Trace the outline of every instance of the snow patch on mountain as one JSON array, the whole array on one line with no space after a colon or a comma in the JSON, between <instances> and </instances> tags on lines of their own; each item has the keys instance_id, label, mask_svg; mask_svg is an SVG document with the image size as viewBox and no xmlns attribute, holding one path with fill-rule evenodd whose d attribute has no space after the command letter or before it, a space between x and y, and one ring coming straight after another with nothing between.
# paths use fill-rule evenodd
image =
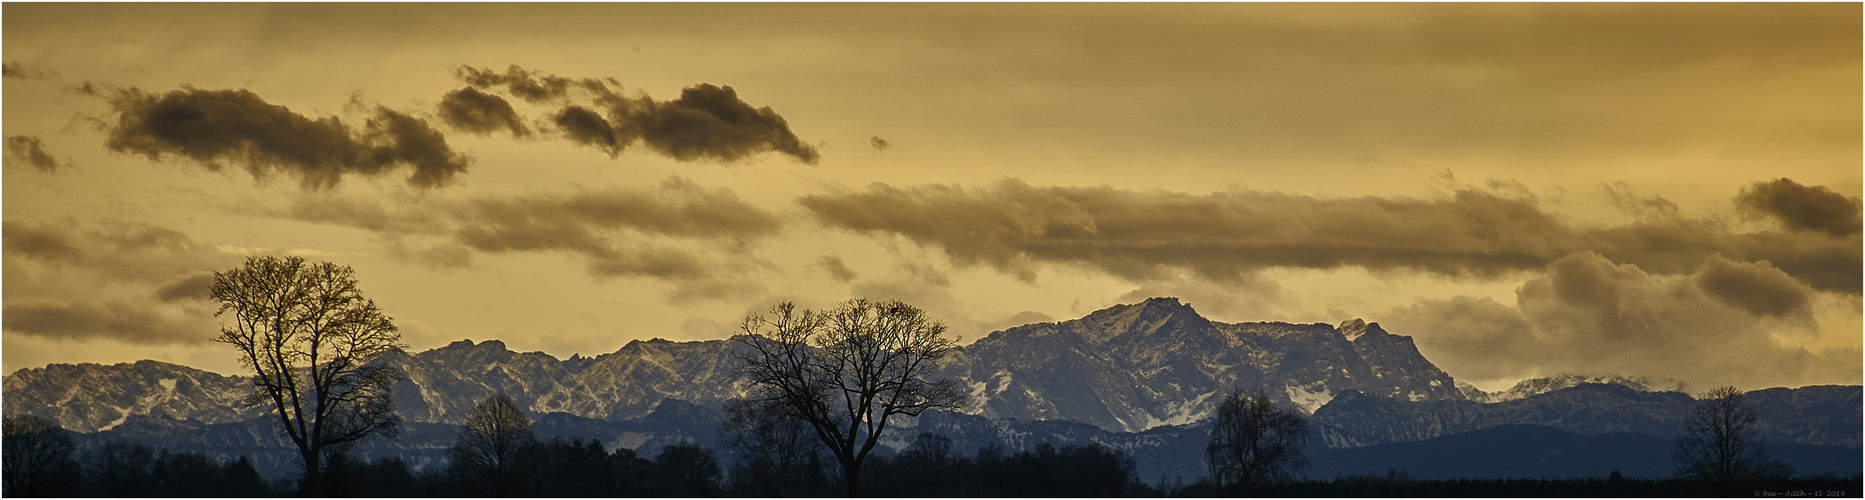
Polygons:
<instances>
[{"instance_id":1,"label":"snow patch on mountain","mask_svg":"<svg viewBox=\"0 0 1865 500\"><path fill-rule=\"evenodd\" d=\"M1324 383L1314 383L1303 386L1289 385L1286 390L1289 400L1302 409L1305 414L1312 414L1333 399L1333 393L1329 391Z\"/></svg>"}]
</instances>

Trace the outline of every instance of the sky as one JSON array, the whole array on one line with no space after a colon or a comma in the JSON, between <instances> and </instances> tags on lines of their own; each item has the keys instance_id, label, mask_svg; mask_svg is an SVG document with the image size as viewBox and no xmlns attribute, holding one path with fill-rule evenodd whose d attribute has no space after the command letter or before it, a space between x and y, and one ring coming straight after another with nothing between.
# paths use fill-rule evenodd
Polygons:
<instances>
[{"instance_id":1,"label":"sky","mask_svg":"<svg viewBox=\"0 0 1865 500\"><path fill-rule=\"evenodd\" d=\"M258 255L293 255L348 266L416 351L467 338L562 357L606 354L635 339L726 339L745 316L784 300L819 309L851 298L900 299L930 312L966 343L1012 325L1077 318L1102 307L1177 296L1214 321L1379 322L1459 380L1494 391L1526 378L1577 373L1753 388L1861 383L1861 5L1847 4L9 4L3 5L3 303L0 370L155 359L231 374L241 372L234 349L218 343L211 275Z\"/></svg>"}]
</instances>

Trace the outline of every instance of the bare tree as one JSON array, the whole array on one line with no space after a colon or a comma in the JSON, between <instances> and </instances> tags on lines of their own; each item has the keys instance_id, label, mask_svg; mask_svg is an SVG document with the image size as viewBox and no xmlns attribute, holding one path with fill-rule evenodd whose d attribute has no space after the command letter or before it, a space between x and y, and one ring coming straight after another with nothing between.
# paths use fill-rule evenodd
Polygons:
<instances>
[{"instance_id":1,"label":"bare tree","mask_svg":"<svg viewBox=\"0 0 1865 500\"><path fill-rule=\"evenodd\" d=\"M1278 408L1265 391L1259 389L1254 395L1237 389L1219 403L1206 449L1206 459L1212 478L1220 488L1246 490L1288 479L1306 465L1307 460L1302 451L1310 436L1300 413L1292 408Z\"/></svg>"},{"instance_id":2,"label":"bare tree","mask_svg":"<svg viewBox=\"0 0 1865 500\"><path fill-rule=\"evenodd\" d=\"M391 387L402 375L398 369L369 363L375 356L402 348L399 332L389 317L361 293L351 268L330 263L308 263L300 257L249 257L242 267L215 273L210 295L221 304L215 315L223 320L222 334L215 340L238 347L242 363L253 370L255 391L249 405L270 407L279 429L298 449L305 470L301 491L316 496L321 490L326 456L370 435L394 436L401 418L392 410Z\"/></svg>"},{"instance_id":3,"label":"bare tree","mask_svg":"<svg viewBox=\"0 0 1865 500\"><path fill-rule=\"evenodd\" d=\"M943 336L946 327L916 308L898 301L876 302L856 298L828 311L797 311L791 302L775 305L768 315L748 315L741 327L746 335L738 338L751 349L742 359L754 397L784 406L809 423L817 438L833 453L841 466L848 495L857 495L861 467L895 415L916 416L929 409L959 408L967 399L954 380L927 380L934 363L957 343Z\"/></svg>"},{"instance_id":4,"label":"bare tree","mask_svg":"<svg viewBox=\"0 0 1865 500\"><path fill-rule=\"evenodd\" d=\"M720 427L720 443L733 454L736 462L731 468L733 488L738 495L766 497L816 496L823 482L821 451L823 447L810 424L787 407L768 399L735 398L724 405L726 416Z\"/></svg>"},{"instance_id":5,"label":"bare tree","mask_svg":"<svg viewBox=\"0 0 1865 500\"><path fill-rule=\"evenodd\" d=\"M1755 477L1770 465L1766 457L1766 444L1759 435L1757 415L1746 404L1742 393L1733 387L1719 387L1699 396L1695 411L1686 424L1684 434L1677 439L1675 457L1679 465L1677 474L1683 477L1726 485L1735 481Z\"/></svg>"},{"instance_id":6,"label":"bare tree","mask_svg":"<svg viewBox=\"0 0 1865 500\"><path fill-rule=\"evenodd\" d=\"M74 493L80 479L80 465L74 458L76 448L70 433L50 419L33 415L4 416L0 439L0 483L0 495L16 497L47 496L61 496Z\"/></svg>"},{"instance_id":7,"label":"bare tree","mask_svg":"<svg viewBox=\"0 0 1865 500\"><path fill-rule=\"evenodd\" d=\"M480 403L467 417L455 445L450 450L451 463L448 471L462 484L474 487L473 494L502 497L528 495L541 449L529 420L506 395L500 393Z\"/></svg>"}]
</instances>

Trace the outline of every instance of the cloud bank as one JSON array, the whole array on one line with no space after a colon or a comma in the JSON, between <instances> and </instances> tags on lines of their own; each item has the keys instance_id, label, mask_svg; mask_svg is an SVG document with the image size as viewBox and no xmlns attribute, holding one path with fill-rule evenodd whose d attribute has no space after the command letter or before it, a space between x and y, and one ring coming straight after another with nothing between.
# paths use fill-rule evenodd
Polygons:
<instances>
[{"instance_id":1,"label":"cloud bank","mask_svg":"<svg viewBox=\"0 0 1865 500\"><path fill-rule=\"evenodd\" d=\"M775 215L744 202L728 189L708 189L675 177L652 190L615 189L515 196L484 196L465 198L400 198L387 201L354 197L316 195L299 197L284 208L272 210L273 215L302 221L340 225L372 231L392 240L403 257L440 259L459 266L471 261L459 254L466 250L490 253L558 252L581 256L594 276L643 276L674 280L694 280L730 274L747 266L742 257L749 252L749 243L778 233L782 224ZM416 236L439 244L417 249L402 239ZM718 286L689 293L694 296L717 296Z\"/></svg>"},{"instance_id":2,"label":"cloud bank","mask_svg":"<svg viewBox=\"0 0 1865 500\"><path fill-rule=\"evenodd\" d=\"M1847 197L1822 186L1804 186L1785 177L1773 181L1759 182L1744 188L1736 199L1736 204L1747 212L1776 220L1788 229L1821 232L1836 237L1858 235L1861 231L1861 199L1854 197Z\"/></svg>"},{"instance_id":3,"label":"cloud bank","mask_svg":"<svg viewBox=\"0 0 1865 500\"><path fill-rule=\"evenodd\" d=\"M155 161L170 156L185 158L216 172L226 163L242 166L256 178L264 179L276 173L297 177L305 189L324 189L336 187L346 175L380 176L402 167L411 171L406 181L414 187L431 188L445 185L468 168L469 158L451 151L443 135L419 118L379 106L359 129L335 117L312 118L269 103L250 91L185 89L153 94L133 88L117 91L109 100L119 119L109 128L109 150L141 155Z\"/></svg>"},{"instance_id":4,"label":"cloud bank","mask_svg":"<svg viewBox=\"0 0 1865 500\"><path fill-rule=\"evenodd\" d=\"M1598 253L1575 253L1547 264L1543 275L1520 286L1514 308L1488 299L1464 297L1427 301L1392 311L1383 322L1393 331L1415 336L1422 350L1448 372L1467 379L1488 380L1564 374L1621 375L1681 379L1697 387L1731 384L1758 387L1855 381L1861 376L1858 349L1812 352L1793 341L1813 332L1812 289L1766 263L1740 263L1714 255L1688 275L1658 275L1629 264L1616 264Z\"/></svg>"},{"instance_id":5,"label":"cloud bank","mask_svg":"<svg viewBox=\"0 0 1865 500\"><path fill-rule=\"evenodd\" d=\"M218 331L207 292L212 272L236 265L241 257L195 241L174 230L155 226L130 224L23 223L9 221L0 226L5 282L4 330L12 334L71 340L108 339L144 345L206 343Z\"/></svg>"},{"instance_id":6,"label":"cloud bank","mask_svg":"<svg viewBox=\"0 0 1865 500\"><path fill-rule=\"evenodd\" d=\"M902 236L924 245L940 248L959 265L984 265L1031 282L1040 263L1081 266L1136 281L1167 279L1180 269L1217 282L1243 282L1259 270L1273 267L1323 269L1356 266L1375 271L1406 270L1446 276L1496 277L1508 272L1533 271L1567 254L1591 251L1661 273L1689 273L1711 254L1745 262L1768 261L1791 276L1823 289L1856 294L1860 285L1860 238L1776 231L1741 233L1713 220L1653 219L1610 228L1576 226L1542 209L1536 202L1466 188L1442 199L1365 197L1332 199L1250 190L1217 192L1206 195L1096 187L1037 187L1009 178L982 189L939 184L902 188L876 183L864 191L840 191L801 197L797 201L827 226L868 234Z\"/></svg>"}]
</instances>

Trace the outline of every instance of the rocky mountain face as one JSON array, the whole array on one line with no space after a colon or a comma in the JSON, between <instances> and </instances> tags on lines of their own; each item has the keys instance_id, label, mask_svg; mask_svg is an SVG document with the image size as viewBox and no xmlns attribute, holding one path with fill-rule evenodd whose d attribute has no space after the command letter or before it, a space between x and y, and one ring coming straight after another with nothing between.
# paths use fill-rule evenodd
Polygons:
<instances>
[{"instance_id":1,"label":"rocky mountain face","mask_svg":"<svg viewBox=\"0 0 1865 500\"><path fill-rule=\"evenodd\" d=\"M43 368L19 370L5 377L0 405L7 415L32 414L57 420L66 428L80 432L92 432L113 428L139 416L207 424L235 422L254 418L261 413L244 405L251 386L245 377L225 376L174 364L146 360L113 365L85 364L53 364Z\"/></svg>"},{"instance_id":2,"label":"rocky mountain face","mask_svg":"<svg viewBox=\"0 0 1865 500\"><path fill-rule=\"evenodd\" d=\"M1190 424L1206 418L1214 402L1233 388L1269 388L1271 396L1312 412L1346 390L1416 401L1465 400L1454 380L1419 354L1410 337L1389 334L1377 325L1354 320L1337 327L1322 324L1254 323L1227 324L1211 322L1174 298L1154 298L1141 303L1111 307L1071 321L1025 325L990 334L948 357L938 372L969 387L975 413L989 418L1070 419L1116 431L1137 432L1160 426Z\"/></svg>"},{"instance_id":3,"label":"rocky mountain face","mask_svg":"<svg viewBox=\"0 0 1865 500\"><path fill-rule=\"evenodd\" d=\"M1312 412L1346 390L1414 401L1464 400L1454 380L1420 355L1409 337L1388 334L1377 325L1354 320L1341 325L1269 323L1212 323L1176 299L1164 298L1103 309L1078 320L1027 325L996 332L945 357L934 376L957 378L974 396L968 412L989 418L1065 419L1089 423L1110 431L1136 432L1160 426L1192 424L1206 417L1214 400L1233 388L1268 387L1273 396ZM500 341L460 341L418 354L394 353L376 361L402 368L407 376L394 389L396 409L410 422L457 424L479 402L501 391L535 416L559 412L586 418L617 421L645 416L666 398L718 409L733 392L741 345L731 340L678 342L656 339L630 342L614 353L561 360L540 352L513 352ZM258 414L237 404L248 389L245 378L220 375L147 360L133 365L58 365L18 371L6 379L6 411L42 414L83 433L104 430L134 414L213 424L240 421Z\"/></svg>"},{"instance_id":4,"label":"rocky mountain face","mask_svg":"<svg viewBox=\"0 0 1865 500\"><path fill-rule=\"evenodd\" d=\"M576 356L564 361L540 352L515 353L496 340L477 343L462 341L414 355L401 354L388 362L402 368L408 376L394 388L396 409L409 421L458 424L475 405L500 391L534 415L559 412L586 418L617 421L646 416L664 399L676 399L718 409L732 393L732 385L738 373L736 358L738 343L728 340L679 342L656 339L630 342L615 352L591 358Z\"/></svg>"}]
</instances>

